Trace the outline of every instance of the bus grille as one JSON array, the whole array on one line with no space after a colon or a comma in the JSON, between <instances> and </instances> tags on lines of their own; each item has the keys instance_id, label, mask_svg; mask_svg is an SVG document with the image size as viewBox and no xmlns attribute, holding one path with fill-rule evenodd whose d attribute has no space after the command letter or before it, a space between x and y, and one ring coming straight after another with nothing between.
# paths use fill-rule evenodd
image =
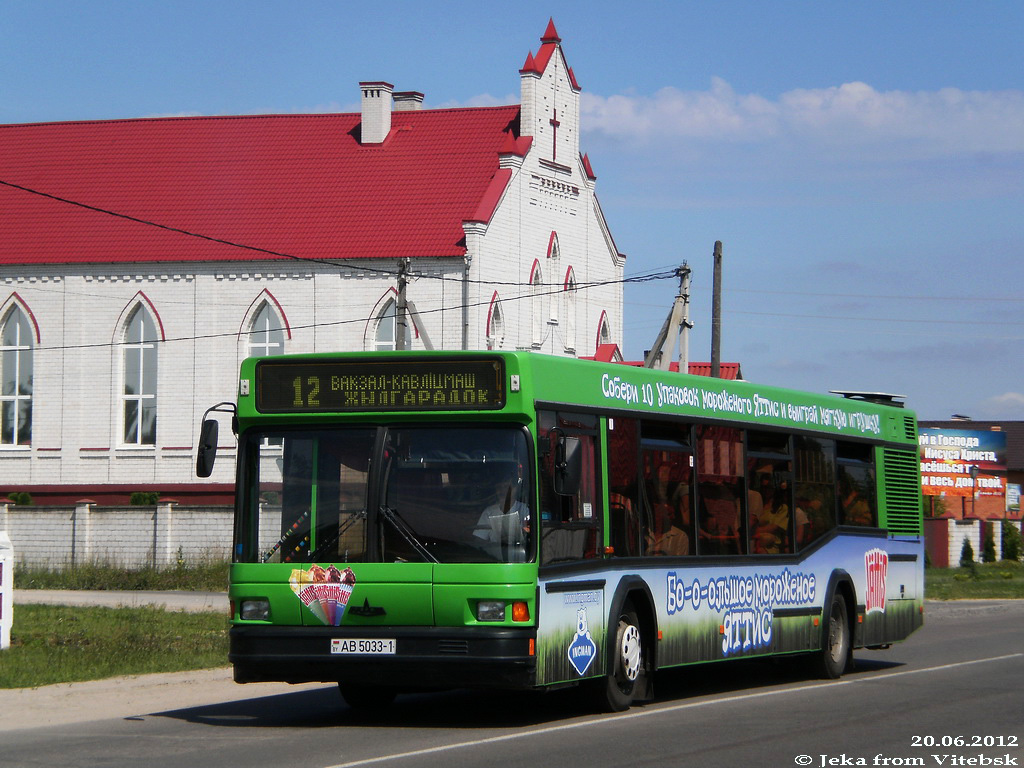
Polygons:
<instances>
[{"instance_id":1,"label":"bus grille","mask_svg":"<svg viewBox=\"0 0 1024 768\"><path fill-rule=\"evenodd\" d=\"M469 653L469 648L468 641L464 640L456 640L449 639L438 641L438 652L442 654L454 654L465 655Z\"/></svg>"},{"instance_id":2,"label":"bus grille","mask_svg":"<svg viewBox=\"0 0 1024 768\"><path fill-rule=\"evenodd\" d=\"M916 421L913 417L907 416L904 419L904 425L905 435L907 439L916 443L918 439L918 433Z\"/></svg>"},{"instance_id":3,"label":"bus grille","mask_svg":"<svg viewBox=\"0 0 1024 768\"><path fill-rule=\"evenodd\" d=\"M883 454L883 463L885 495L887 513L888 529L891 533L918 536L922 535L921 502L921 490L918 453L911 451L884 449Z\"/></svg>"}]
</instances>

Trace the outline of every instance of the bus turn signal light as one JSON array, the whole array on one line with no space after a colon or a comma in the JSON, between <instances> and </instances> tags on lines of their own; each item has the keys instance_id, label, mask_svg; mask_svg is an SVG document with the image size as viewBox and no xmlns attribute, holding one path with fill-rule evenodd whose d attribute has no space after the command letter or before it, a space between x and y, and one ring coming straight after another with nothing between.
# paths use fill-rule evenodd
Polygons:
<instances>
[{"instance_id":1,"label":"bus turn signal light","mask_svg":"<svg viewBox=\"0 0 1024 768\"><path fill-rule=\"evenodd\" d=\"M512 618L514 622L525 622L530 620L530 614L528 604L524 601L515 601L512 605Z\"/></svg>"}]
</instances>

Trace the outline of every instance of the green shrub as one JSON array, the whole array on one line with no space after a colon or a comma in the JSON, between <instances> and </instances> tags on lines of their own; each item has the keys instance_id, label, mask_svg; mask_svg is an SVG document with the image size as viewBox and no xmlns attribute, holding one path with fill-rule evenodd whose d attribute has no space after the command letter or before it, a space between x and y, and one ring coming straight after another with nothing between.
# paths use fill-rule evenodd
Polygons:
<instances>
[{"instance_id":1,"label":"green shrub","mask_svg":"<svg viewBox=\"0 0 1024 768\"><path fill-rule=\"evenodd\" d=\"M974 562L974 550L969 538L964 537L960 557L960 567L970 567Z\"/></svg>"},{"instance_id":2,"label":"green shrub","mask_svg":"<svg viewBox=\"0 0 1024 768\"><path fill-rule=\"evenodd\" d=\"M32 505L33 501L30 493L23 491L16 491L8 494L8 500L17 505L27 506Z\"/></svg>"},{"instance_id":3,"label":"green shrub","mask_svg":"<svg viewBox=\"0 0 1024 768\"><path fill-rule=\"evenodd\" d=\"M1019 561L1021 557L1021 547L1022 549L1021 533L1016 526L1004 521L1002 528L1002 559L1006 561Z\"/></svg>"},{"instance_id":4,"label":"green shrub","mask_svg":"<svg viewBox=\"0 0 1024 768\"><path fill-rule=\"evenodd\" d=\"M130 497L129 504L133 506L152 506L157 504L161 495L160 492L133 492Z\"/></svg>"},{"instance_id":5,"label":"green shrub","mask_svg":"<svg viewBox=\"0 0 1024 768\"><path fill-rule=\"evenodd\" d=\"M988 563L996 562L997 560L994 537L994 536L990 527L984 541L982 559L983 557L983 562Z\"/></svg>"}]
</instances>

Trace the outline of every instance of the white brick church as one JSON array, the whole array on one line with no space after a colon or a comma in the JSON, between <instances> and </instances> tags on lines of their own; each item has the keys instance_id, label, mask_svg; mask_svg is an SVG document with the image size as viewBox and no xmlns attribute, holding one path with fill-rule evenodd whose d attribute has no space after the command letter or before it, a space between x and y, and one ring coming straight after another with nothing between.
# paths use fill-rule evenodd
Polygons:
<instances>
[{"instance_id":1,"label":"white brick church","mask_svg":"<svg viewBox=\"0 0 1024 768\"><path fill-rule=\"evenodd\" d=\"M621 344L624 258L617 250L595 195L595 173L579 146L580 89L552 22L521 70L521 105L488 108L422 109L423 95L380 82L361 82L362 113L142 119L0 126L0 497L24 490L39 504L76 502L123 503L133 491L155 491L182 501L218 503L230 499L232 465L222 457L212 483L201 484L192 475L199 417L208 406L235 397L238 364L249 354L395 349L399 263L407 263L408 347L414 349L530 349L553 355L593 356L601 345Z\"/></svg>"}]
</instances>

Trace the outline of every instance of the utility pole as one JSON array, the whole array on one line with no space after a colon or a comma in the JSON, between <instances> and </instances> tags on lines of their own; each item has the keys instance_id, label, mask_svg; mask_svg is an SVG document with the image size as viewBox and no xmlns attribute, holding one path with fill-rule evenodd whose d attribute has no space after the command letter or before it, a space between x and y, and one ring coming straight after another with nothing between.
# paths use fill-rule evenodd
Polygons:
<instances>
[{"instance_id":1,"label":"utility pole","mask_svg":"<svg viewBox=\"0 0 1024 768\"><path fill-rule=\"evenodd\" d=\"M713 295L711 341L711 377L720 378L721 336L721 306L722 272L722 241L716 241L714 245L713 260Z\"/></svg>"},{"instance_id":2,"label":"utility pole","mask_svg":"<svg viewBox=\"0 0 1024 768\"><path fill-rule=\"evenodd\" d=\"M693 328L689 315L690 283L691 271L685 261L681 268L682 274L680 278L680 296L682 300L682 317L680 328L678 367L680 373L688 374L688 364L689 330Z\"/></svg>"},{"instance_id":3,"label":"utility pole","mask_svg":"<svg viewBox=\"0 0 1024 768\"><path fill-rule=\"evenodd\" d=\"M398 264L398 293L396 305L396 329L395 350L400 351L406 350L407 328L407 303L406 292L408 271L410 260L406 258L400 260Z\"/></svg>"},{"instance_id":4,"label":"utility pole","mask_svg":"<svg viewBox=\"0 0 1024 768\"><path fill-rule=\"evenodd\" d=\"M645 358L644 367L665 370L670 368L671 354L677 340L679 341L679 371L685 374L688 370L688 332L693 326L689 319L689 283L691 271L685 261L674 271L680 281L679 288L671 310L662 327L652 348Z\"/></svg>"}]
</instances>

